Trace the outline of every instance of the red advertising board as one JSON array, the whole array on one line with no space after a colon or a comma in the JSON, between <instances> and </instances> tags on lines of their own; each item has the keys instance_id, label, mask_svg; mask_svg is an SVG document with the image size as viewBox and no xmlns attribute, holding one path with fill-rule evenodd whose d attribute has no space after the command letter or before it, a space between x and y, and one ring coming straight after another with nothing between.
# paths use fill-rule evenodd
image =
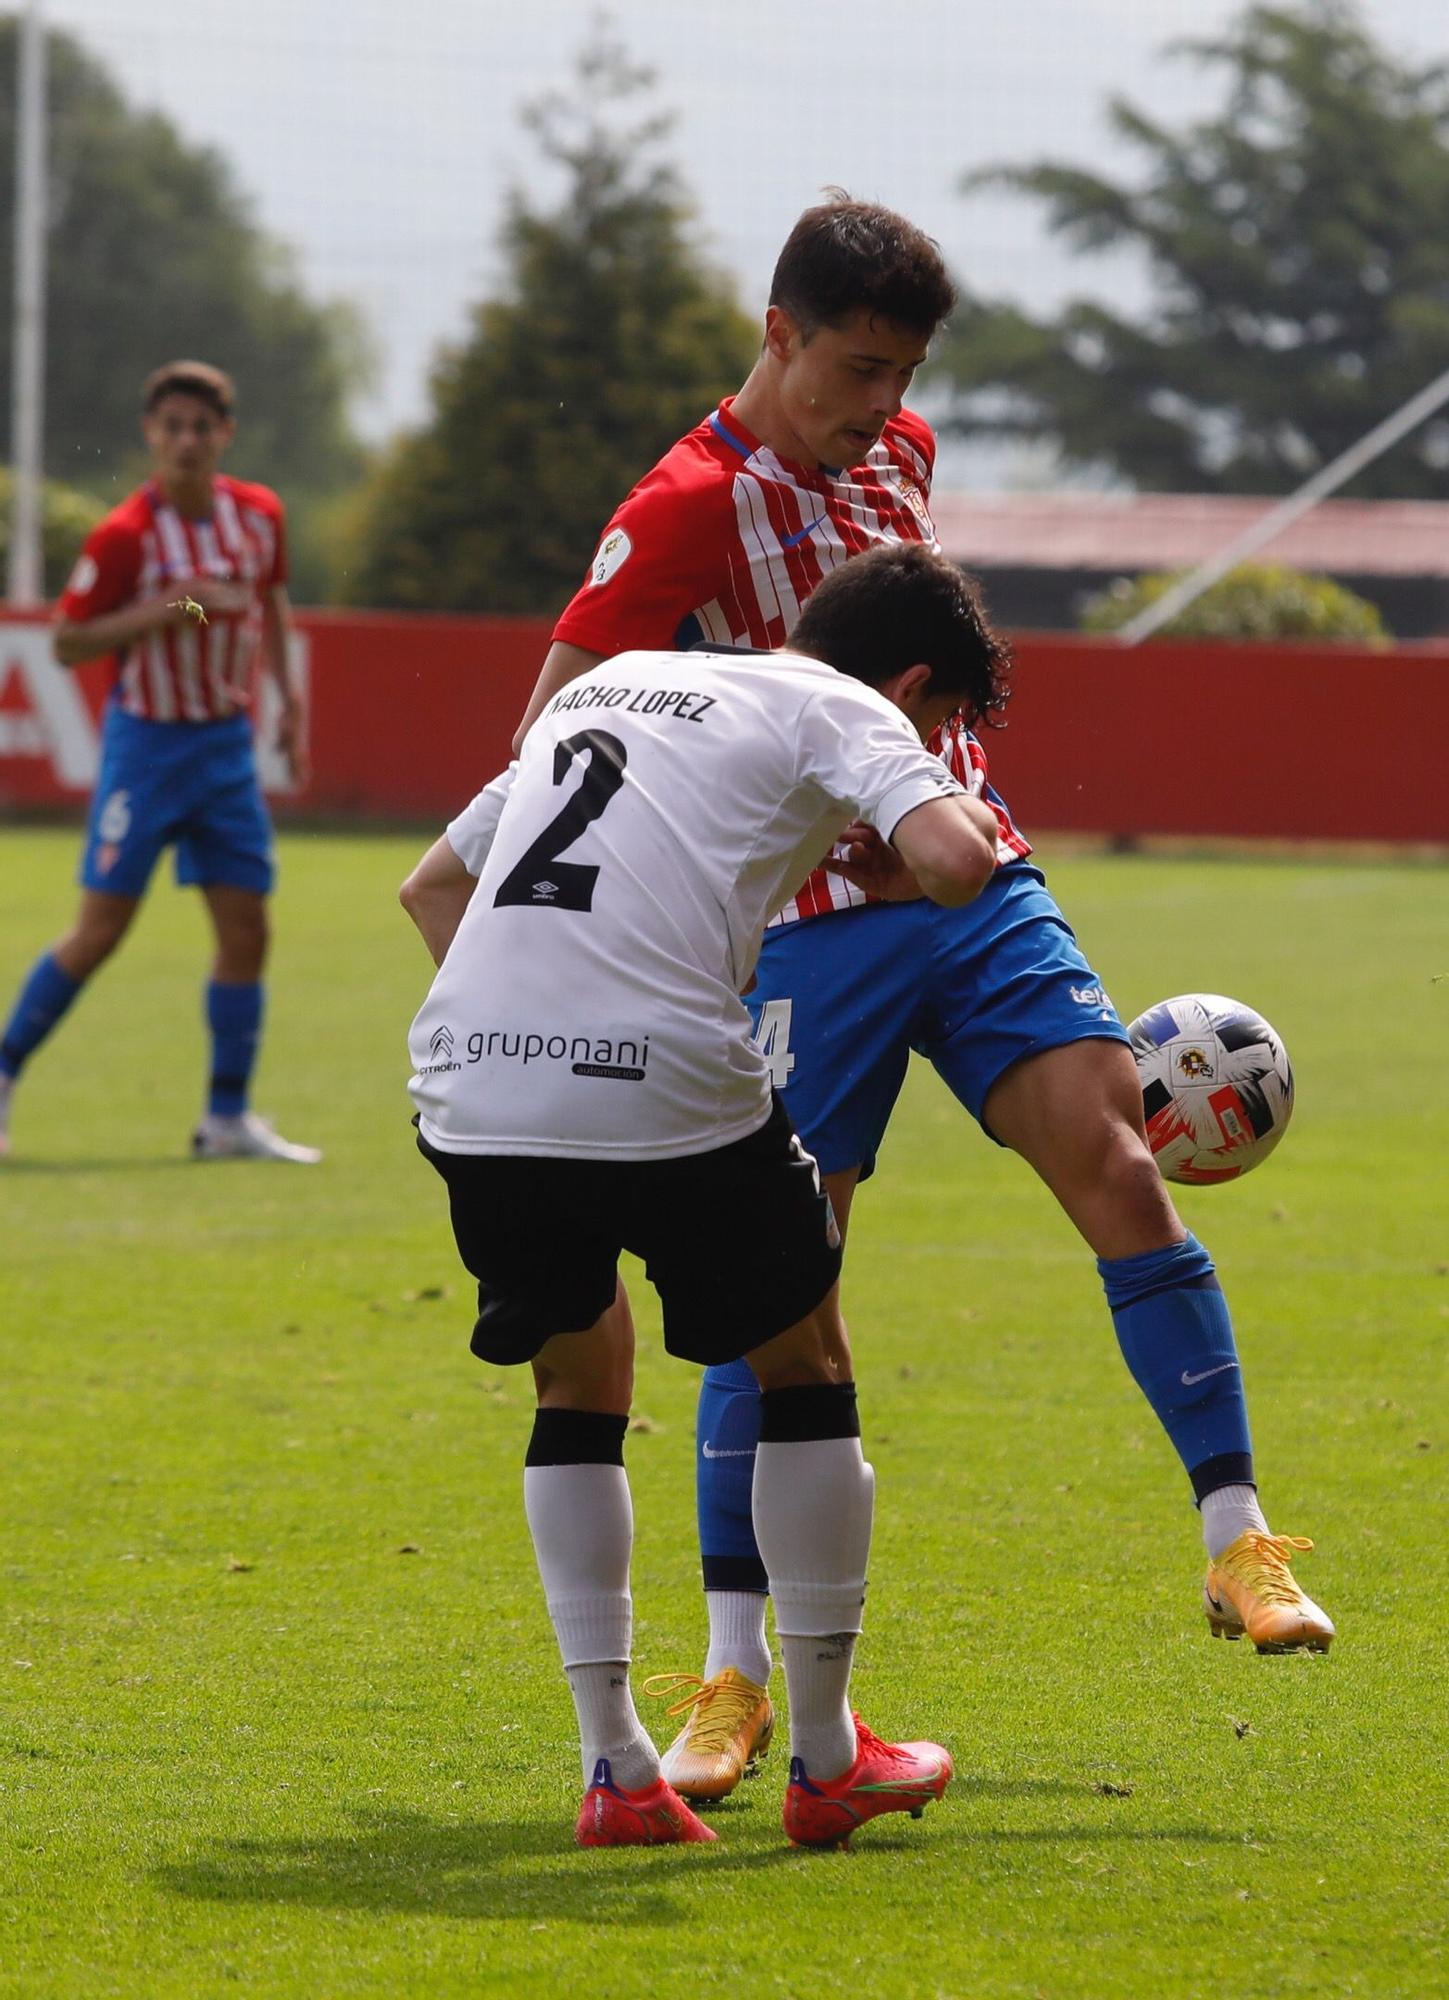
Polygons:
<instances>
[{"instance_id":1,"label":"red advertising board","mask_svg":"<svg viewBox=\"0 0 1449 2000\"><path fill-rule=\"evenodd\" d=\"M1106 641L1029 633L1018 639L1016 685L1006 729L987 735L992 774L1023 827L1128 837L1146 834L1449 843L1449 650L1150 644L1131 651ZM549 621L312 612L298 618L298 664L308 687L314 770L305 793L288 794L274 760L264 756L264 778L286 815L442 822L499 768L549 640ZM93 668L68 673L51 660L46 627L35 618L0 621L0 810L81 803L94 780L103 679ZM258 720L265 747L271 720L264 702Z\"/></svg>"}]
</instances>

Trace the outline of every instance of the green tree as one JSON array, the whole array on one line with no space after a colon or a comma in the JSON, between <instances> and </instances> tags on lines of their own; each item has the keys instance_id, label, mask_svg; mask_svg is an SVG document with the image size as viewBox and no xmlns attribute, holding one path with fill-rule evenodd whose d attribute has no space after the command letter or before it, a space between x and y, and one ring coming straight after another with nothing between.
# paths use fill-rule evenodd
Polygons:
<instances>
[{"instance_id":1,"label":"green tree","mask_svg":"<svg viewBox=\"0 0 1449 2000\"><path fill-rule=\"evenodd\" d=\"M62 587L89 532L105 514L103 502L54 480L45 480L42 491L42 543L43 585L46 597L56 596ZM8 562L13 503L13 475L8 467L0 466L0 568Z\"/></svg>"},{"instance_id":2,"label":"green tree","mask_svg":"<svg viewBox=\"0 0 1449 2000\"><path fill-rule=\"evenodd\" d=\"M1242 563L1230 570L1162 628L1159 636L1229 640L1263 640L1290 639L1347 641L1376 646L1388 638L1378 607L1328 578L1277 565ZM1081 626L1088 632L1115 632L1149 606L1159 601L1181 578L1182 572L1158 572L1119 582L1090 599L1082 611Z\"/></svg>"},{"instance_id":3,"label":"green tree","mask_svg":"<svg viewBox=\"0 0 1449 2000\"><path fill-rule=\"evenodd\" d=\"M359 476L364 459L348 425L347 397L365 367L360 328L348 307L314 304L302 294L287 252L257 228L224 160L215 151L186 144L165 117L132 110L99 64L69 35L48 36L50 116L47 317L46 460L48 472L113 500L143 466L137 416L140 383L158 363L187 354L225 367L238 381L240 429L228 468L279 487L297 517L305 516L308 496L326 493ZM16 24L0 17L0 215L13 215ZM9 457L12 259L0 255L0 456Z\"/></svg>"},{"instance_id":4,"label":"green tree","mask_svg":"<svg viewBox=\"0 0 1449 2000\"><path fill-rule=\"evenodd\" d=\"M431 376L432 420L396 448L374 482L343 589L354 603L523 613L553 610L576 588L606 519L629 486L749 370L759 335L691 240L689 206L674 170L658 154L672 121L643 103L653 81L601 27L578 60L571 87L532 106L526 117L546 160L564 173L566 190L555 208L541 209L514 191L502 236L508 274L502 296L476 307L468 340L442 353Z\"/></svg>"},{"instance_id":5,"label":"green tree","mask_svg":"<svg viewBox=\"0 0 1449 2000\"><path fill-rule=\"evenodd\" d=\"M1133 323L1104 305L1077 299L1053 319L1038 320L1010 305L971 300L958 316L948 355L958 394L955 428L1052 440L1069 461L1108 466L1144 489L1283 492L1333 457L1444 369L1449 369L1449 77L1442 68L1413 70L1376 45L1350 6L1319 0L1300 8L1252 5L1220 40L1180 43L1173 48L1224 74L1227 94L1218 115L1185 129L1168 129L1121 99L1109 105L1113 127L1145 156L1146 175L1134 189L1062 163L988 169L965 185L1000 184L1045 203L1050 228L1082 253L1133 246L1148 259L1155 301L1144 323ZM1353 482L1363 496L1439 497L1449 493L1449 424L1437 421L1413 435Z\"/></svg>"}]
</instances>

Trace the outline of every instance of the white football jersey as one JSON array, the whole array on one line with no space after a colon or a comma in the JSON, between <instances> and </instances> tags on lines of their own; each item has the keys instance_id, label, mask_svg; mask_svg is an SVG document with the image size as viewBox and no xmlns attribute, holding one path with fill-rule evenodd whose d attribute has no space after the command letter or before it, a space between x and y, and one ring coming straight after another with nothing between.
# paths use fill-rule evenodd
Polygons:
<instances>
[{"instance_id":1,"label":"white football jersey","mask_svg":"<svg viewBox=\"0 0 1449 2000\"><path fill-rule=\"evenodd\" d=\"M412 1093L425 1139L441 1151L650 1160L713 1150L751 1134L770 1113L770 1074L739 996L755 969L763 927L856 817L873 823L886 839L909 810L963 789L895 707L872 688L802 656L635 652L614 657L558 693L528 733L519 760L448 827L448 840L478 882L455 939L411 1028Z\"/></svg>"}]
</instances>

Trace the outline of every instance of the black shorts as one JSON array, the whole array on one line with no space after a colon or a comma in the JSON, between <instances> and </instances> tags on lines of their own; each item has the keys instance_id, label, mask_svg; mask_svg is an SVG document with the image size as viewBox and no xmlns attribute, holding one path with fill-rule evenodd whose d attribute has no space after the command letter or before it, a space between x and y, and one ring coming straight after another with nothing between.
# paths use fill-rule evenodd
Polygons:
<instances>
[{"instance_id":1,"label":"black shorts","mask_svg":"<svg viewBox=\"0 0 1449 2000\"><path fill-rule=\"evenodd\" d=\"M463 1262L478 1281L478 1316L470 1346L481 1359L501 1365L529 1362L552 1335L591 1327L614 1300L618 1257L626 1249L642 1258L662 1301L666 1349L703 1366L734 1360L803 1319L824 1299L840 1274L840 1236L817 1173L777 1096L766 1124L744 1139L708 1153L645 1162L445 1153L418 1137L419 1148L447 1183L454 1234Z\"/></svg>"}]
</instances>

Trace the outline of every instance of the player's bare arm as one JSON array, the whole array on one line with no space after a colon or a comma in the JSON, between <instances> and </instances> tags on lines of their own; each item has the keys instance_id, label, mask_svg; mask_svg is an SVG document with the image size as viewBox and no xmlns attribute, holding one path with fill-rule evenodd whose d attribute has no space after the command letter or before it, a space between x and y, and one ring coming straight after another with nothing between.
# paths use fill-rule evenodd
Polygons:
<instances>
[{"instance_id":1,"label":"player's bare arm","mask_svg":"<svg viewBox=\"0 0 1449 2000\"><path fill-rule=\"evenodd\" d=\"M524 715L513 740L512 749L517 754L529 729L547 704L559 690L600 663L605 656L556 640L550 647Z\"/></svg>"},{"instance_id":2,"label":"player's bare arm","mask_svg":"<svg viewBox=\"0 0 1449 2000\"><path fill-rule=\"evenodd\" d=\"M273 585L263 593L263 656L266 668L276 682L280 698L280 715L277 731L277 748L285 759L293 783L299 787L305 785L310 772L306 735L306 717L294 677L290 654L291 611L287 592L284 585Z\"/></svg>"},{"instance_id":3,"label":"player's bare arm","mask_svg":"<svg viewBox=\"0 0 1449 2000\"><path fill-rule=\"evenodd\" d=\"M195 577L167 590L164 594L142 599L87 620L58 620L53 630L52 649L59 664L70 667L119 650L148 633L169 626L178 626L193 614L186 609L187 597L207 615L227 616L243 614L252 600L250 586L215 578Z\"/></svg>"},{"instance_id":4,"label":"player's bare arm","mask_svg":"<svg viewBox=\"0 0 1449 2000\"><path fill-rule=\"evenodd\" d=\"M436 965L441 966L468 906L477 883L444 835L439 837L410 873L398 892L400 902L416 926Z\"/></svg>"},{"instance_id":5,"label":"player's bare arm","mask_svg":"<svg viewBox=\"0 0 1449 2000\"><path fill-rule=\"evenodd\" d=\"M997 821L992 809L979 799L959 795L929 801L908 812L895 827L890 843L878 843L883 856L894 856L929 898L948 908L959 907L973 900L991 878L996 867Z\"/></svg>"},{"instance_id":6,"label":"player's bare arm","mask_svg":"<svg viewBox=\"0 0 1449 2000\"><path fill-rule=\"evenodd\" d=\"M924 894L922 887L897 851L884 840L877 829L862 821L855 821L842 832L838 851L826 857L823 867L880 901L902 902L919 900Z\"/></svg>"}]
</instances>

